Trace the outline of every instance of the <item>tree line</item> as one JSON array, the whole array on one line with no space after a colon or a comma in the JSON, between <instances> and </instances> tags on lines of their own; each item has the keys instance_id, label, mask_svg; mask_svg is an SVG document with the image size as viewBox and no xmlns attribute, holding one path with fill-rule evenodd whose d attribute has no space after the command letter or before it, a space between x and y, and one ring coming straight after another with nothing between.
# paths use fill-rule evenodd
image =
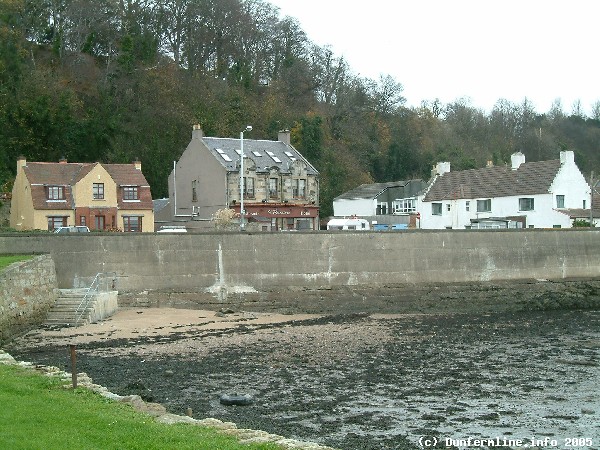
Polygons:
<instances>
[{"instance_id":1,"label":"tree line","mask_svg":"<svg viewBox=\"0 0 600 450\"><path fill-rule=\"evenodd\" d=\"M21 154L34 161L57 161L62 157L79 162L127 163L139 158L155 199L168 196L167 179L173 160L178 159L190 139L192 123L200 123L208 136L235 137L248 123L254 127L248 139L275 139L280 129L291 129L292 143L321 173L321 216L331 215L333 197L362 183L427 178L434 162L450 160L453 170L481 167L489 161L499 165L509 161L511 152L522 151L530 161L558 158L560 149L574 150L579 167L586 173L600 167L600 101L593 104L591 118L584 115L578 102L567 113L558 98L547 113L537 112L526 98L519 105L500 98L489 114L471 105L466 98L444 104L437 100L423 101L419 107L406 107L402 84L387 74L376 80L356 76L343 57L335 55L331 48L315 45L293 17L280 17L278 9L265 0L0 0L0 190L8 190L15 175L16 159Z\"/></svg>"}]
</instances>

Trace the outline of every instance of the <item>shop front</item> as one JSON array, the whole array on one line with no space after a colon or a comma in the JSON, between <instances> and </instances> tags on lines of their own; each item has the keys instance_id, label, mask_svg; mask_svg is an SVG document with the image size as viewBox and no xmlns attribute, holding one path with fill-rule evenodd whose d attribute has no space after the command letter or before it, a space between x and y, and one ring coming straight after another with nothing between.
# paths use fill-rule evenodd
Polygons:
<instances>
[{"instance_id":1,"label":"shop front","mask_svg":"<svg viewBox=\"0 0 600 450\"><path fill-rule=\"evenodd\" d=\"M319 207L316 205L290 205L286 203L271 204L245 204L245 219L249 225L262 231L301 230L319 230ZM239 205L233 207L239 214Z\"/></svg>"}]
</instances>

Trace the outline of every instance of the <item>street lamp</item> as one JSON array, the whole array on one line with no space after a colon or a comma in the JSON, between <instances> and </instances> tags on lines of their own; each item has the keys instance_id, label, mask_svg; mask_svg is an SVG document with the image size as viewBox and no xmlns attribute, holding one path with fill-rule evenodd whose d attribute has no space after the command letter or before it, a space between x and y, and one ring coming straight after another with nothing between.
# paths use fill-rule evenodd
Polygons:
<instances>
[{"instance_id":1,"label":"street lamp","mask_svg":"<svg viewBox=\"0 0 600 450\"><path fill-rule=\"evenodd\" d=\"M243 231L245 226L244 221L244 216L245 212L244 207L244 150L243 146L244 132L252 130L252 126L248 125L245 129L240 132L240 181L239 179L240 187L240 231Z\"/></svg>"}]
</instances>

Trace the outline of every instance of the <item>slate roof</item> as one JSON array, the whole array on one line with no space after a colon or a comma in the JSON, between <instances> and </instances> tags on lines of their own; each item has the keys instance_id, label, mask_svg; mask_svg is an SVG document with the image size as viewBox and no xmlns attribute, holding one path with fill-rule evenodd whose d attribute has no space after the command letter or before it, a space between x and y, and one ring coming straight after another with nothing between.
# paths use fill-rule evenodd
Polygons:
<instances>
[{"instance_id":1,"label":"slate roof","mask_svg":"<svg viewBox=\"0 0 600 450\"><path fill-rule=\"evenodd\" d=\"M34 209L59 210L72 209L76 206L89 206L87 205L73 205L72 187L89 173L98 163L61 163L39 162L27 162L23 169L26 176L31 185L31 192ZM119 208L128 209L152 209L152 200L149 185L141 171L136 169L133 164L101 164L117 184L119 186L140 186L141 188L138 193L140 202L123 202L122 195L122 190L118 190L117 200ZM45 186L65 186L65 202L47 202Z\"/></svg>"},{"instance_id":2,"label":"slate roof","mask_svg":"<svg viewBox=\"0 0 600 450\"><path fill-rule=\"evenodd\" d=\"M289 173L291 169L291 163L295 160L299 160L305 162L307 166L307 173L310 175L318 175L318 171L292 146L281 141L259 140L244 139L244 153L247 159L252 159L256 165L257 172L268 172L272 167L276 167L283 173ZM202 140L219 162L229 171L239 171L240 149L240 140L231 138L203 137Z\"/></svg>"},{"instance_id":3,"label":"slate roof","mask_svg":"<svg viewBox=\"0 0 600 450\"><path fill-rule=\"evenodd\" d=\"M436 179L424 198L425 202L445 200L508 197L506 196L547 194L561 166L560 160L547 160L549 161L528 162L521 164L515 171L509 166L497 166L444 173Z\"/></svg>"},{"instance_id":4,"label":"slate roof","mask_svg":"<svg viewBox=\"0 0 600 450\"><path fill-rule=\"evenodd\" d=\"M380 183L363 184L334 198L334 200L340 200L345 199L349 200L358 199L374 199L376 198L387 189L392 188L405 188L414 183L421 183L421 180L411 180L407 181L399 181Z\"/></svg>"}]
</instances>

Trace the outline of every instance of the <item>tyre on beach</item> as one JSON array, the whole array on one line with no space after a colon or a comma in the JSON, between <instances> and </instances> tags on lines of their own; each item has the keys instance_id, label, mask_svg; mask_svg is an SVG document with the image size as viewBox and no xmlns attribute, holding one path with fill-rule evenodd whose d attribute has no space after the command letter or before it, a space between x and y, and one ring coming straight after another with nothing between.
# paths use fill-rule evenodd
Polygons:
<instances>
[{"instance_id":1,"label":"tyre on beach","mask_svg":"<svg viewBox=\"0 0 600 450\"><path fill-rule=\"evenodd\" d=\"M220 403L227 406L233 405L240 406L244 406L252 404L254 400L252 396L248 394L223 394L220 398Z\"/></svg>"}]
</instances>

